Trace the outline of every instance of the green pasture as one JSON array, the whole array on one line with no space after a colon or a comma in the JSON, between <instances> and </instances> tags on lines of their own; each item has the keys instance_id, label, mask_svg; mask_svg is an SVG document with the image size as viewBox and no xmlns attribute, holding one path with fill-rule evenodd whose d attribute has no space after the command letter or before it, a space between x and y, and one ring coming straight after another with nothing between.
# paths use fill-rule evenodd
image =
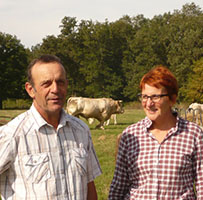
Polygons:
<instances>
[{"instance_id":1,"label":"green pasture","mask_svg":"<svg viewBox=\"0 0 203 200\"><path fill-rule=\"evenodd\" d=\"M136 122L145 116L143 111L140 109L127 109L124 114L117 115L117 119L118 123L117 125L113 125L111 121L110 125L105 127L105 130L98 130L94 128L95 126L98 122L96 122L92 125L90 127L91 132L93 141L98 158L102 169L102 175L96 178L95 182L98 194L98 199L101 200L106 200L108 195L109 189L110 184L113 177L113 175L115 164L115 159L116 143L117 135L121 133L125 128L131 124Z\"/></svg>"},{"instance_id":2,"label":"green pasture","mask_svg":"<svg viewBox=\"0 0 203 200\"><path fill-rule=\"evenodd\" d=\"M106 200L108 195L109 189L110 184L112 179L115 165L115 159L116 141L117 135L122 132L125 128L131 124L136 122L142 118L144 117L144 113L141 109L135 108L129 108L124 110L126 111L122 114L117 115L117 119L118 123L117 125L113 125L110 121L110 125L105 127L105 130L95 129L95 125L99 122L95 120L95 121L90 127L91 132L94 145L102 170L102 175L96 178L95 182L97 190L99 200ZM5 123L22 112L24 112L24 110L0 110L0 125L4 124ZM86 120L83 121L87 122Z\"/></svg>"}]
</instances>

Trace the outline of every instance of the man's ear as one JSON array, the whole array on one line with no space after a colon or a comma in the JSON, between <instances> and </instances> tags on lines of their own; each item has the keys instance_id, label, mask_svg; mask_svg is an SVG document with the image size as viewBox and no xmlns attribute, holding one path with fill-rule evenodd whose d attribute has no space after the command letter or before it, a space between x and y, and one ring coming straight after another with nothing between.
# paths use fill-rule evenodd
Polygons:
<instances>
[{"instance_id":1,"label":"man's ear","mask_svg":"<svg viewBox=\"0 0 203 200\"><path fill-rule=\"evenodd\" d=\"M28 82L25 83L25 88L27 92L32 99L34 99L35 95L35 90L33 86L31 86L33 85Z\"/></svg>"}]
</instances>

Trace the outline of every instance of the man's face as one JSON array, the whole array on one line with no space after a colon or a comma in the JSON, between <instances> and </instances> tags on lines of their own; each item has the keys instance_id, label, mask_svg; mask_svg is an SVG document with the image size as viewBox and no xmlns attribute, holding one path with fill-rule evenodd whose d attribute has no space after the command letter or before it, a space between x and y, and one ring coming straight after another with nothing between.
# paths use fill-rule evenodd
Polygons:
<instances>
[{"instance_id":1,"label":"man's face","mask_svg":"<svg viewBox=\"0 0 203 200\"><path fill-rule=\"evenodd\" d=\"M33 101L34 105L40 114L44 117L54 115L52 116L59 115L59 114L65 102L67 91L67 80L66 80L64 68L59 64L55 62L51 63L36 63L32 68L33 87L29 83L28 90L26 86L26 89L29 94L33 99Z\"/></svg>"}]
</instances>

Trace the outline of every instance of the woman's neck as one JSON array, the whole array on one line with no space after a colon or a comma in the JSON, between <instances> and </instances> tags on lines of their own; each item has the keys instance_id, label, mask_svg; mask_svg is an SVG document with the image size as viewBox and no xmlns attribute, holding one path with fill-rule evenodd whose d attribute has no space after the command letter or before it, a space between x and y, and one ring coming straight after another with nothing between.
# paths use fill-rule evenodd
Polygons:
<instances>
[{"instance_id":1,"label":"woman's neck","mask_svg":"<svg viewBox=\"0 0 203 200\"><path fill-rule=\"evenodd\" d=\"M156 129L162 131L167 131L171 129L173 127L175 127L176 123L176 117L171 113L172 114L166 117L167 118L162 118L162 120L158 119L160 120L153 121L152 126L151 125L150 130Z\"/></svg>"}]
</instances>

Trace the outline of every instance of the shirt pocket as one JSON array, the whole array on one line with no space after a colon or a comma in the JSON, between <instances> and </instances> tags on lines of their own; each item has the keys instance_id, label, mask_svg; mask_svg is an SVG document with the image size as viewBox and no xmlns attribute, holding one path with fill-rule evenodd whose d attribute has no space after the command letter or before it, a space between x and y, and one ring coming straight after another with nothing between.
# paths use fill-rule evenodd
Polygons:
<instances>
[{"instance_id":1,"label":"shirt pocket","mask_svg":"<svg viewBox=\"0 0 203 200\"><path fill-rule=\"evenodd\" d=\"M48 161L50 161L49 157L47 153L39 153L41 154L33 155L27 155L22 158L24 173L26 180L36 184L45 181L51 177L50 166L49 167L50 162Z\"/></svg>"},{"instance_id":2,"label":"shirt pocket","mask_svg":"<svg viewBox=\"0 0 203 200\"><path fill-rule=\"evenodd\" d=\"M88 155L87 151L83 148L72 148L74 149L70 149L70 154L72 158L73 164L73 168L75 168L75 170L79 172L81 176L83 176L87 175L87 163Z\"/></svg>"}]
</instances>

